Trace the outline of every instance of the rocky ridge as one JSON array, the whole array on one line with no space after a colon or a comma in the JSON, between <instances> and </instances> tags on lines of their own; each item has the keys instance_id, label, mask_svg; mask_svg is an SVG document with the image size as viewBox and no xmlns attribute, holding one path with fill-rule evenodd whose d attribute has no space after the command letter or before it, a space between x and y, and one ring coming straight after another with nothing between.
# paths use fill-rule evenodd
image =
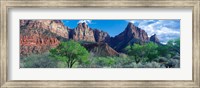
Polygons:
<instances>
[{"instance_id":1,"label":"rocky ridge","mask_svg":"<svg viewBox=\"0 0 200 88\"><path fill-rule=\"evenodd\" d=\"M149 42L149 38L148 35L144 30L137 27L132 24L134 23L129 23L123 32L122 32L118 35L113 38L112 37L111 44L110 43L111 47L112 47L119 52L123 51L121 50L123 49L128 45L136 43L141 44L143 44Z\"/></svg>"},{"instance_id":2,"label":"rocky ridge","mask_svg":"<svg viewBox=\"0 0 200 88\"><path fill-rule=\"evenodd\" d=\"M128 45L136 43L141 44L143 44L151 41L159 44L159 40L156 35L154 35L149 38L147 34L144 30L137 27L133 24L129 23L123 32L122 32L118 35L114 37L110 37L110 35L106 32L102 31L98 29L93 29L89 27L86 23L79 23L76 28L72 29L70 29L63 24L60 20L20 20L20 55L22 56L26 56L32 53L40 53L45 52L52 48L57 46L61 41L66 41L70 39L72 39L76 41L83 41L90 42L90 44L87 43L82 45L85 47L91 52L95 53L97 55L104 55L109 56L118 55L122 50L124 48Z\"/></svg>"},{"instance_id":3,"label":"rocky ridge","mask_svg":"<svg viewBox=\"0 0 200 88\"><path fill-rule=\"evenodd\" d=\"M158 44L160 44L160 42L156 34L155 34L150 37L150 41L154 42Z\"/></svg>"}]
</instances>

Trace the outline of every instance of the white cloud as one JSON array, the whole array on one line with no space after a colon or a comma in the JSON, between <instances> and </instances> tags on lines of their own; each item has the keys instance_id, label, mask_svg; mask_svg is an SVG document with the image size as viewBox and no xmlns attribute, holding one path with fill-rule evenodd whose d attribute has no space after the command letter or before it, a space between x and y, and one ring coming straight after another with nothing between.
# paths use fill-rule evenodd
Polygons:
<instances>
[{"instance_id":1,"label":"white cloud","mask_svg":"<svg viewBox=\"0 0 200 88\"><path fill-rule=\"evenodd\" d=\"M91 24L92 21L90 20L79 20L78 24L79 23L82 23Z\"/></svg>"},{"instance_id":2,"label":"white cloud","mask_svg":"<svg viewBox=\"0 0 200 88\"><path fill-rule=\"evenodd\" d=\"M137 22L136 20L132 20L128 22L134 23L133 24Z\"/></svg>"},{"instance_id":3,"label":"white cloud","mask_svg":"<svg viewBox=\"0 0 200 88\"><path fill-rule=\"evenodd\" d=\"M127 20L127 21L132 23L135 24L142 22L144 20Z\"/></svg>"},{"instance_id":4,"label":"white cloud","mask_svg":"<svg viewBox=\"0 0 200 88\"><path fill-rule=\"evenodd\" d=\"M154 34L156 34L158 37L161 43L165 43L169 40L179 38L180 36L180 21L178 20L133 20L129 21L129 22L133 23L140 28L145 30L147 33L149 37Z\"/></svg>"}]
</instances>

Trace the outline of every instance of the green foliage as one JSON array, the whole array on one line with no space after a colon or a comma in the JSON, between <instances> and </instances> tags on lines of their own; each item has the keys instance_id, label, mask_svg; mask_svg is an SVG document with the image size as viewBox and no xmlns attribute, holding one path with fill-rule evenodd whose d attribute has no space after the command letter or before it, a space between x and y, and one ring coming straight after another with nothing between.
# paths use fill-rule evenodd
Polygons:
<instances>
[{"instance_id":1,"label":"green foliage","mask_svg":"<svg viewBox=\"0 0 200 88\"><path fill-rule=\"evenodd\" d=\"M180 38L178 39L168 41L167 45L172 53L176 55L177 54L181 55L180 54Z\"/></svg>"},{"instance_id":2,"label":"green foliage","mask_svg":"<svg viewBox=\"0 0 200 88\"><path fill-rule=\"evenodd\" d=\"M84 47L80 45L81 44L72 40L66 42L62 42L55 48L50 50L50 53L47 52L42 54L34 54L30 56L23 58L20 59L20 67L29 68L61 68L66 67L73 68L71 67L82 68L179 68L180 66L180 39L175 39L177 40L171 40L165 45L158 45L152 42L140 45L141 44L135 44L131 46L128 46L124 49L128 52L125 53L127 54L121 53L117 56L95 56L95 54L91 52L89 54L88 52Z\"/></svg>"},{"instance_id":3,"label":"green foliage","mask_svg":"<svg viewBox=\"0 0 200 88\"><path fill-rule=\"evenodd\" d=\"M34 54L27 57L23 58L20 59L20 67L23 68L56 68L57 66L57 61L48 56L49 54L47 51L46 53L40 54Z\"/></svg>"},{"instance_id":4,"label":"green foliage","mask_svg":"<svg viewBox=\"0 0 200 88\"><path fill-rule=\"evenodd\" d=\"M166 56L164 57L168 56L169 52L170 54L169 47L166 45L159 45L157 49L158 49L158 55L161 56Z\"/></svg>"},{"instance_id":5,"label":"green foliage","mask_svg":"<svg viewBox=\"0 0 200 88\"><path fill-rule=\"evenodd\" d=\"M163 68L165 67L161 64L157 62L152 61L154 62L150 62L142 63L138 64L138 67L136 68Z\"/></svg>"},{"instance_id":6,"label":"green foliage","mask_svg":"<svg viewBox=\"0 0 200 88\"><path fill-rule=\"evenodd\" d=\"M107 57L97 57L96 60L97 63L95 64L102 67L109 67L113 65L114 63L114 59L109 57L105 58Z\"/></svg>"},{"instance_id":7,"label":"green foliage","mask_svg":"<svg viewBox=\"0 0 200 88\"><path fill-rule=\"evenodd\" d=\"M166 65L165 63L166 68L179 68L180 66L180 60L174 59L169 59L167 63Z\"/></svg>"},{"instance_id":8,"label":"green foliage","mask_svg":"<svg viewBox=\"0 0 200 88\"><path fill-rule=\"evenodd\" d=\"M91 61L90 65L86 66L88 68L176 68L180 67L180 65L179 60L164 58L166 57L159 57L155 60L151 62L142 62L136 63L135 61L128 57L127 58L117 57L93 57L93 58L89 60ZM80 68L84 68L85 67L81 65L77 66Z\"/></svg>"},{"instance_id":9,"label":"green foliage","mask_svg":"<svg viewBox=\"0 0 200 88\"><path fill-rule=\"evenodd\" d=\"M128 57L128 56L124 54L120 54L119 58L118 56L112 56L114 57L109 56L105 57L101 57L92 55L94 53L89 53L91 54L89 58L89 60L90 64L84 65L85 64L80 64L76 67L82 68L86 68L84 67L91 68L106 68L104 67L109 68L123 68L127 65L133 62L133 60Z\"/></svg>"},{"instance_id":10,"label":"green foliage","mask_svg":"<svg viewBox=\"0 0 200 88\"><path fill-rule=\"evenodd\" d=\"M151 61L157 57L158 55L158 50L157 52L158 45L154 43L151 42L143 45L135 44L131 46L128 46L124 49L126 50L128 55L131 56L133 56L136 62L137 63L138 63L142 61Z\"/></svg>"},{"instance_id":11,"label":"green foliage","mask_svg":"<svg viewBox=\"0 0 200 88\"><path fill-rule=\"evenodd\" d=\"M176 56L177 59L180 59L180 39L176 39L174 40L169 40L167 44L165 45L159 45L158 48L158 55L164 57L171 58Z\"/></svg>"},{"instance_id":12,"label":"green foliage","mask_svg":"<svg viewBox=\"0 0 200 88\"><path fill-rule=\"evenodd\" d=\"M174 56L173 59L175 59L179 60L180 58L180 56L178 55Z\"/></svg>"},{"instance_id":13,"label":"green foliage","mask_svg":"<svg viewBox=\"0 0 200 88\"><path fill-rule=\"evenodd\" d=\"M85 48L78 43L72 40L67 41L69 42L62 42L55 48L50 50L50 56L54 57L54 58L63 62L66 63L68 68L72 68L75 63L78 62L80 64L90 63L88 61L89 52L88 54L88 52Z\"/></svg>"},{"instance_id":14,"label":"green foliage","mask_svg":"<svg viewBox=\"0 0 200 88\"><path fill-rule=\"evenodd\" d=\"M147 57L148 58L147 61L151 61L155 59L157 56L158 58L158 50L157 52L158 45L152 42L151 42L147 44L146 43L144 47L147 49L145 49Z\"/></svg>"}]
</instances>

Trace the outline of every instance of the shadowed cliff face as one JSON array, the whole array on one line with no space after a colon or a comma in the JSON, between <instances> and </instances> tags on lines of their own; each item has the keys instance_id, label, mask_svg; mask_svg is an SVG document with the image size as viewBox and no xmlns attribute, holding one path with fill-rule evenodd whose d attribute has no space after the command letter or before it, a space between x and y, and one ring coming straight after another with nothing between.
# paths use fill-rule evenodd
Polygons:
<instances>
[{"instance_id":1,"label":"shadowed cliff face","mask_svg":"<svg viewBox=\"0 0 200 88\"><path fill-rule=\"evenodd\" d=\"M94 35L96 43L97 42L108 42L106 43L110 42L110 36L107 32L101 31L97 29L92 30L94 31Z\"/></svg>"},{"instance_id":2,"label":"shadowed cliff face","mask_svg":"<svg viewBox=\"0 0 200 88\"><path fill-rule=\"evenodd\" d=\"M135 26L131 23L129 23L124 31L118 35L113 38L112 38L111 42L111 46L116 50L120 52L121 51L123 51L121 50L127 46L127 45L136 43L141 44L148 42L149 40L147 33L143 30Z\"/></svg>"},{"instance_id":3,"label":"shadowed cliff face","mask_svg":"<svg viewBox=\"0 0 200 88\"><path fill-rule=\"evenodd\" d=\"M85 47L85 48L96 56L116 56L120 54L113 49L106 43L87 43L89 44L86 43L82 45Z\"/></svg>"},{"instance_id":4,"label":"shadowed cliff face","mask_svg":"<svg viewBox=\"0 0 200 88\"><path fill-rule=\"evenodd\" d=\"M158 39L156 34L155 34L150 37L150 41L154 42L158 44L160 44L160 43L159 39Z\"/></svg>"}]
</instances>

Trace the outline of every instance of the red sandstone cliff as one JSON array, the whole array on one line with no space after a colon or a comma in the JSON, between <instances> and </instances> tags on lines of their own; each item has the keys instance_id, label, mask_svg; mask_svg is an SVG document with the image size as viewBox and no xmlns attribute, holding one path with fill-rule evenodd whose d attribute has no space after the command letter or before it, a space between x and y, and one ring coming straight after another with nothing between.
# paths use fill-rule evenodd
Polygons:
<instances>
[{"instance_id":1,"label":"red sandstone cliff","mask_svg":"<svg viewBox=\"0 0 200 88\"><path fill-rule=\"evenodd\" d=\"M57 20L20 20L20 56L26 56L33 53L42 53L47 51L52 48L57 46L57 45L61 42L57 39L60 38L68 39L69 37L67 29L62 23L61 21Z\"/></svg>"}]
</instances>

